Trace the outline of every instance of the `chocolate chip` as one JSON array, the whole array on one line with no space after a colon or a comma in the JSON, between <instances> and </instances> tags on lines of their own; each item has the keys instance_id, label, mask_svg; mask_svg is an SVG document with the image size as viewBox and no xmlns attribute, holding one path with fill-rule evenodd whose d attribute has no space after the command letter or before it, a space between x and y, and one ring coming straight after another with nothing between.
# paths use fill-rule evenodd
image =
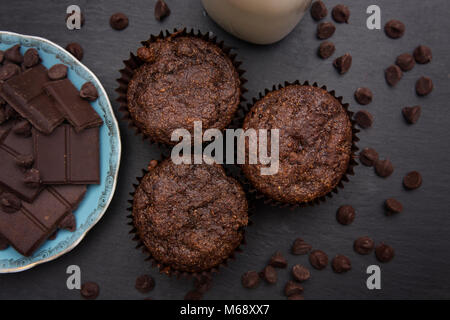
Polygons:
<instances>
[{"instance_id":1,"label":"chocolate chip","mask_svg":"<svg viewBox=\"0 0 450 320\"><path fill-rule=\"evenodd\" d=\"M276 252L271 258L268 264L276 268L286 268L288 263L287 262L287 261L280 252Z\"/></svg>"},{"instance_id":2,"label":"chocolate chip","mask_svg":"<svg viewBox=\"0 0 450 320\"><path fill-rule=\"evenodd\" d=\"M151 291L154 287L155 286L155 282L153 278L149 275L140 275L136 280L135 284L135 288L142 293L147 293Z\"/></svg>"},{"instance_id":3,"label":"chocolate chip","mask_svg":"<svg viewBox=\"0 0 450 320\"><path fill-rule=\"evenodd\" d=\"M0 237L0 251L2 251L8 249L9 245L9 243L1 234Z\"/></svg>"},{"instance_id":4,"label":"chocolate chip","mask_svg":"<svg viewBox=\"0 0 450 320\"><path fill-rule=\"evenodd\" d=\"M167 4L162 0L158 0L155 5L155 8L154 13L155 17L158 21L162 21L163 20L170 15L171 11Z\"/></svg>"},{"instance_id":5,"label":"chocolate chip","mask_svg":"<svg viewBox=\"0 0 450 320\"><path fill-rule=\"evenodd\" d=\"M14 125L13 132L17 135L25 137L29 137L31 134L32 127L30 123L26 120L21 120L23 121L19 121L15 126Z\"/></svg>"},{"instance_id":6,"label":"chocolate chip","mask_svg":"<svg viewBox=\"0 0 450 320\"><path fill-rule=\"evenodd\" d=\"M365 110L359 110L354 116L354 118L358 126L359 125L362 129L370 128L373 124L374 119L372 114L369 111Z\"/></svg>"},{"instance_id":7,"label":"chocolate chip","mask_svg":"<svg viewBox=\"0 0 450 320\"><path fill-rule=\"evenodd\" d=\"M24 55L24 61L23 63L25 67L30 68L36 65L40 62L40 59L39 54L37 50L33 48L31 48L27 50Z\"/></svg>"},{"instance_id":8,"label":"chocolate chip","mask_svg":"<svg viewBox=\"0 0 450 320\"><path fill-rule=\"evenodd\" d=\"M338 222L343 225L348 225L352 223L354 221L355 217L355 211L353 207L349 205L342 205L338 210L336 216Z\"/></svg>"},{"instance_id":9,"label":"chocolate chip","mask_svg":"<svg viewBox=\"0 0 450 320\"><path fill-rule=\"evenodd\" d=\"M276 270L273 266L269 265L264 268L264 269L260 274L261 278L265 280L267 283L271 284L275 284L277 281L277 274Z\"/></svg>"},{"instance_id":10,"label":"chocolate chip","mask_svg":"<svg viewBox=\"0 0 450 320\"><path fill-rule=\"evenodd\" d=\"M399 55L396 60L396 64L400 67L402 71L410 71L415 65L415 61L412 55L408 53L404 53L404 54Z\"/></svg>"},{"instance_id":11,"label":"chocolate chip","mask_svg":"<svg viewBox=\"0 0 450 320\"><path fill-rule=\"evenodd\" d=\"M335 25L331 22L322 22L324 23L320 23L317 28L317 37L322 40L330 38L334 33L336 29Z\"/></svg>"},{"instance_id":12,"label":"chocolate chip","mask_svg":"<svg viewBox=\"0 0 450 320\"><path fill-rule=\"evenodd\" d=\"M326 17L328 13L328 11L323 1L319 0L313 3L311 7L311 16L312 16L314 20L318 21Z\"/></svg>"},{"instance_id":13,"label":"chocolate chip","mask_svg":"<svg viewBox=\"0 0 450 320\"><path fill-rule=\"evenodd\" d=\"M47 240L51 240L51 241L56 239L58 234L58 230L57 230L47 238L49 239Z\"/></svg>"},{"instance_id":14,"label":"chocolate chip","mask_svg":"<svg viewBox=\"0 0 450 320\"><path fill-rule=\"evenodd\" d=\"M403 73L401 69L396 65L392 65L386 69L385 72L385 78L387 83L391 86L395 86L401 79L403 75Z\"/></svg>"},{"instance_id":15,"label":"chocolate chip","mask_svg":"<svg viewBox=\"0 0 450 320\"><path fill-rule=\"evenodd\" d=\"M415 124L418 120L420 118L421 112L421 107L419 106L416 106L412 107L405 107L402 109L402 113L406 121L411 124Z\"/></svg>"},{"instance_id":16,"label":"chocolate chip","mask_svg":"<svg viewBox=\"0 0 450 320\"><path fill-rule=\"evenodd\" d=\"M397 20L391 20L386 23L384 28L385 32L390 38L397 39L403 36L405 32L405 26L401 21Z\"/></svg>"},{"instance_id":17,"label":"chocolate chip","mask_svg":"<svg viewBox=\"0 0 450 320\"><path fill-rule=\"evenodd\" d=\"M151 160L149 163L148 168L147 166L148 171L150 171L155 168L158 164L158 161L156 160Z\"/></svg>"},{"instance_id":18,"label":"chocolate chip","mask_svg":"<svg viewBox=\"0 0 450 320\"><path fill-rule=\"evenodd\" d=\"M333 64L334 66L340 74L344 74L350 70L352 63L352 56L348 53L347 53L342 56L335 59Z\"/></svg>"},{"instance_id":19,"label":"chocolate chip","mask_svg":"<svg viewBox=\"0 0 450 320\"><path fill-rule=\"evenodd\" d=\"M24 178L24 182L28 187L33 188L38 188L40 185L41 183L39 170L32 168L25 173Z\"/></svg>"},{"instance_id":20,"label":"chocolate chip","mask_svg":"<svg viewBox=\"0 0 450 320\"><path fill-rule=\"evenodd\" d=\"M337 255L332 261L332 268L334 272L339 273L344 273L349 271L350 269L351 271L351 263L348 257L347 257L343 255Z\"/></svg>"},{"instance_id":21,"label":"chocolate chip","mask_svg":"<svg viewBox=\"0 0 450 320\"><path fill-rule=\"evenodd\" d=\"M73 42L75 43L70 43L66 46L66 50L70 53L77 59L80 61L82 60L84 55L84 51L80 44Z\"/></svg>"},{"instance_id":22,"label":"chocolate chip","mask_svg":"<svg viewBox=\"0 0 450 320\"><path fill-rule=\"evenodd\" d=\"M0 80L5 81L11 78L16 75L18 75L21 71L20 67L18 65L14 64L7 64L0 67Z\"/></svg>"},{"instance_id":23,"label":"chocolate chip","mask_svg":"<svg viewBox=\"0 0 450 320\"><path fill-rule=\"evenodd\" d=\"M388 214L392 214L401 213L403 210L403 205L398 201L396 199L390 198L385 201L385 207L388 213Z\"/></svg>"},{"instance_id":24,"label":"chocolate chip","mask_svg":"<svg viewBox=\"0 0 450 320\"><path fill-rule=\"evenodd\" d=\"M80 13L80 25L81 27L84 26L85 22L85 17L83 13L81 11ZM68 19L72 17L72 16L75 12L76 11L72 11L72 13L68 13L65 18L66 24L68 20ZM73 17L72 19L74 19Z\"/></svg>"},{"instance_id":25,"label":"chocolate chip","mask_svg":"<svg viewBox=\"0 0 450 320\"><path fill-rule=\"evenodd\" d=\"M251 289L252 288L254 288L258 286L260 279L259 274L255 271L249 271L242 275L241 280L243 287Z\"/></svg>"},{"instance_id":26,"label":"chocolate chip","mask_svg":"<svg viewBox=\"0 0 450 320\"><path fill-rule=\"evenodd\" d=\"M366 166L370 167L373 166L378 159L379 157L378 152L372 148L366 148L360 153L360 157L359 158L361 163Z\"/></svg>"},{"instance_id":27,"label":"chocolate chip","mask_svg":"<svg viewBox=\"0 0 450 320\"><path fill-rule=\"evenodd\" d=\"M66 78L67 76L68 71L68 67L66 65L62 64L54 64L48 71L48 77L52 80L60 80Z\"/></svg>"},{"instance_id":28,"label":"chocolate chip","mask_svg":"<svg viewBox=\"0 0 450 320\"><path fill-rule=\"evenodd\" d=\"M75 232L76 228L76 219L74 214L73 213L69 213L59 224L58 226L60 229L64 229L69 231L71 232Z\"/></svg>"},{"instance_id":29,"label":"chocolate chip","mask_svg":"<svg viewBox=\"0 0 450 320\"><path fill-rule=\"evenodd\" d=\"M403 180L403 184L406 189L412 190L416 189L420 187L422 183L422 177L420 173L416 171L412 171L412 172L407 173Z\"/></svg>"},{"instance_id":30,"label":"chocolate chip","mask_svg":"<svg viewBox=\"0 0 450 320\"><path fill-rule=\"evenodd\" d=\"M392 260L394 256L394 249L388 245L381 243L380 245L376 247L375 252L376 256L379 261L384 263L388 262Z\"/></svg>"},{"instance_id":31,"label":"chocolate chip","mask_svg":"<svg viewBox=\"0 0 450 320\"><path fill-rule=\"evenodd\" d=\"M202 300L203 296L204 295L200 292L196 290L191 290L185 295L184 300L196 301L201 300Z\"/></svg>"},{"instance_id":32,"label":"chocolate chip","mask_svg":"<svg viewBox=\"0 0 450 320\"><path fill-rule=\"evenodd\" d=\"M121 12L113 14L110 18L110 24L112 28L119 31L124 29L128 26L129 22L129 20L127 16L123 13L119 13Z\"/></svg>"},{"instance_id":33,"label":"chocolate chip","mask_svg":"<svg viewBox=\"0 0 450 320\"><path fill-rule=\"evenodd\" d=\"M305 267L301 265L297 264L292 267L292 274L295 280L300 281L298 282L303 282L309 279L311 275L310 276L310 271Z\"/></svg>"},{"instance_id":34,"label":"chocolate chip","mask_svg":"<svg viewBox=\"0 0 450 320\"><path fill-rule=\"evenodd\" d=\"M86 82L81 88L80 93L80 97L86 100L91 101L95 101L97 98L98 100L98 92L95 86L92 82Z\"/></svg>"},{"instance_id":35,"label":"chocolate chip","mask_svg":"<svg viewBox=\"0 0 450 320\"><path fill-rule=\"evenodd\" d=\"M366 255L372 252L374 248L374 241L370 238L366 236L365 237L361 237L354 241L354 250L358 253L362 255Z\"/></svg>"},{"instance_id":36,"label":"chocolate chip","mask_svg":"<svg viewBox=\"0 0 450 320\"><path fill-rule=\"evenodd\" d=\"M371 103L373 98L373 94L369 88L361 87L362 88L358 88L355 92L354 95L357 102L362 105L366 105Z\"/></svg>"},{"instance_id":37,"label":"chocolate chip","mask_svg":"<svg viewBox=\"0 0 450 320\"><path fill-rule=\"evenodd\" d=\"M87 282L82 284L80 292L82 297L89 300L93 300L97 298L99 294L100 290L99 286L97 283L93 282Z\"/></svg>"},{"instance_id":38,"label":"chocolate chip","mask_svg":"<svg viewBox=\"0 0 450 320\"><path fill-rule=\"evenodd\" d=\"M377 160L375 163L375 172L381 177L388 177L393 173L394 169L394 168L390 160L388 159L384 159L386 160Z\"/></svg>"},{"instance_id":39,"label":"chocolate chip","mask_svg":"<svg viewBox=\"0 0 450 320\"><path fill-rule=\"evenodd\" d=\"M0 63L2 63L4 59L4 51L0 50Z\"/></svg>"},{"instance_id":40,"label":"chocolate chip","mask_svg":"<svg viewBox=\"0 0 450 320\"><path fill-rule=\"evenodd\" d=\"M298 294L294 294L290 296L289 295L288 300L304 300L304 297L302 295Z\"/></svg>"},{"instance_id":41,"label":"chocolate chip","mask_svg":"<svg viewBox=\"0 0 450 320\"><path fill-rule=\"evenodd\" d=\"M31 168L34 162L34 160L33 155L29 154L25 154L23 155L18 155L16 158L16 162L18 166L26 169Z\"/></svg>"},{"instance_id":42,"label":"chocolate chip","mask_svg":"<svg viewBox=\"0 0 450 320\"><path fill-rule=\"evenodd\" d=\"M432 80L428 77L421 77L416 83L416 91L419 96L425 96L431 93L433 89L433 84Z\"/></svg>"},{"instance_id":43,"label":"chocolate chip","mask_svg":"<svg viewBox=\"0 0 450 320\"><path fill-rule=\"evenodd\" d=\"M432 59L432 52L430 48L426 46L422 45L420 45L414 50L413 54L415 59L417 63L421 64L425 64L430 62Z\"/></svg>"},{"instance_id":44,"label":"chocolate chip","mask_svg":"<svg viewBox=\"0 0 450 320\"><path fill-rule=\"evenodd\" d=\"M212 280L210 275L201 275L194 278L194 285L195 289L201 293L204 293L211 289L212 285Z\"/></svg>"},{"instance_id":45,"label":"chocolate chip","mask_svg":"<svg viewBox=\"0 0 450 320\"><path fill-rule=\"evenodd\" d=\"M332 11L332 15L334 20L339 23L344 23L342 22L348 23L348 22L350 15L350 11L348 7L344 5L340 4L339 4L335 6Z\"/></svg>"},{"instance_id":46,"label":"chocolate chip","mask_svg":"<svg viewBox=\"0 0 450 320\"><path fill-rule=\"evenodd\" d=\"M319 56L323 59L326 59L332 56L335 51L335 45L331 42L325 41L320 44L318 52Z\"/></svg>"},{"instance_id":47,"label":"chocolate chip","mask_svg":"<svg viewBox=\"0 0 450 320\"><path fill-rule=\"evenodd\" d=\"M325 268L328 264L328 257L323 251L319 250L315 250L311 252L309 256L309 260L312 266L316 269L321 270Z\"/></svg>"},{"instance_id":48,"label":"chocolate chip","mask_svg":"<svg viewBox=\"0 0 450 320\"><path fill-rule=\"evenodd\" d=\"M312 246L307 243L302 239L301 238L297 238L294 242L291 248L291 253L295 255L304 255L310 252L312 248Z\"/></svg>"},{"instance_id":49,"label":"chocolate chip","mask_svg":"<svg viewBox=\"0 0 450 320\"><path fill-rule=\"evenodd\" d=\"M21 46L18 44L10 48L5 51L4 56L5 54L5 59L17 64L21 64L24 60L23 56L21 55L20 50Z\"/></svg>"},{"instance_id":50,"label":"chocolate chip","mask_svg":"<svg viewBox=\"0 0 450 320\"><path fill-rule=\"evenodd\" d=\"M14 213L21 209L22 205L22 203L20 199L13 194L9 193L3 193L0 197L0 202L2 210L7 213Z\"/></svg>"},{"instance_id":51,"label":"chocolate chip","mask_svg":"<svg viewBox=\"0 0 450 320\"><path fill-rule=\"evenodd\" d=\"M293 281L288 281L285 287L284 292L287 297L289 297L293 295L297 295L302 294L304 290L302 286L298 283Z\"/></svg>"}]
</instances>

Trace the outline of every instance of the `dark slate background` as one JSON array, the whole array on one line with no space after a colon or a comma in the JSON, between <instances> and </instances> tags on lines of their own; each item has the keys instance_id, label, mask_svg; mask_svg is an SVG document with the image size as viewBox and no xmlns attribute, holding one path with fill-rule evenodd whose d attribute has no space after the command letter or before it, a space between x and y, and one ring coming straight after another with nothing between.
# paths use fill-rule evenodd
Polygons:
<instances>
[{"instance_id":1,"label":"dark slate background","mask_svg":"<svg viewBox=\"0 0 450 320\"><path fill-rule=\"evenodd\" d=\"M293 256L289 254L290 245L296 237L302 237L316 248L324 250L331 258L338 253L348 255L354 268L345 275L334 274L329 267L322 271L312 270L312 277L304 286L306 299L383 299L450 298L450 263L449 170L450 72L449 18L450 4L449 0L370 0L325 0L329 9L340 1L351 8L350 25L338 24L333 39L338 50L331 60L323 61L315 55L320 42L315 38L316 24L308 13L292 33L281 42L268 46L256 46L241 41L224 32L204 12L199 0L167 0L173 14L161 24L153 18L154 0L105 0L89 1L85 0L13 1L0 0L0 29L44 37L63 46L74 41L81 43L85 50L84 64L97 74L107 91L118 118L115 88L122 62L144 40L163 29L185 26L213 32L236 50L247 72L247 100L274 84L295 79L316 81L336 90L355 111L361 108L354 100L353 93L359 86L367 86L374 91L374 102L366 107L376 117L373 128L360 132L360 147L374 146L382 157L390 157L395 167L395 173L388 179L378 178L370 167L357 166L356 174L339 194L318 207L291 210L274 208L259 204L253 217L254 224L248 228L247 243L242 254L215 278L213 289L205 295L205 299L283 299L283 288L290 275L287 270L279 271L279 282L274 287L263 284L255 290L242 289L239 278L245 271L262 269L273 252L280 250L287 256L290 266L299 262L309 267L307 256ZM101 287L100 299L141 299L147 296L157 299L181 299L192 286L191 281L172 279L160 274L146 262L142 254L134 248L127 224L127 201L135 179L150 160L159 156L158 149L136 137L123 121L119 121L122 135L123 154L116 194L106 215L76 249L61 258L23 273L0 275L0 299L79 299L79 292L66 289L66 267L73 264L81 266L83 281L97 281ZM395 248L396 256L392 262L382 265L382 291L369 291L366 287L366 267L377 262L374 255L359 256L352 249L353 241L364 234L373 237L377 242L384 241ZM412 51L420 43L433 48L433 60L431 64L417 66L405 75L395 89L386 86L383 70L395 61L396 55ZM382 30L369 31L366 27L366 7L376 3L382 8L382 24L395 17L406 24L406 35L398 40L388 39ZM83 30L69 31L65 26L65 9L70 4L79 4L87 17ZM357 217L351 226L342 226L336 222L335 211L341 204L351 204L357 209ZM155 290L146 296L133 289L136 276L149 272L156 280ZM422 99L415 95L414 82L422 75L431 76L436 87L432 94ZM405 191L402 186L403 175L412 170L419 170L423 176L423 186L417 191ZM353 54L353 66L345 76L339 76L332 66L332 59L347 52ZM406 125L401 113L402 106L422 105L423 114L417 125ZM404 213L391 217L385 216L382 204L387 197L395 197L404 203ZM126 13L130 20L129 28L120 32L111 29L108 22L110 15L119 11ZM330 14L324 21L331 21Z\"/></svg>"}]
</instances>

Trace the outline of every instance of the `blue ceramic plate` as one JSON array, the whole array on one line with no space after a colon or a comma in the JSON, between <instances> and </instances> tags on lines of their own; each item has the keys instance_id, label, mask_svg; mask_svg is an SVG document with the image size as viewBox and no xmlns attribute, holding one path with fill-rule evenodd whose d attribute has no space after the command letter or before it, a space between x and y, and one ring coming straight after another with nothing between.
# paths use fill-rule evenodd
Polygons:
<instances>
[{"instance_id":1,"label":"blue ceramic plate","mask_svg":"<svg viewBox=\"0 0 450 320\"><path fill-rule=\"evenodd\" d=\"M87 233L101 218L107 210L115 190L121 155L121 143L118 125L106 92L95 75L68 52L53 42L42 38L0 31L0 50L4 50L16 44L21 44L22 55L29 48L37 49L42 60L43 65L48 68L57 63L63 63L69 67L68 77L78 89L87 81L94 83L99 93L99 98L92 105L105 122L100 131L101 184L89 186L85 197L76 211L77 228L74 233L63 230L58 231L57 239L45 242L31 257L25 257L18 253L11 247L4 251L0 251L0 273L20 272L31 268L39 264L53 260L74 249L81 241Z\"/></svg>"}]
</instances>

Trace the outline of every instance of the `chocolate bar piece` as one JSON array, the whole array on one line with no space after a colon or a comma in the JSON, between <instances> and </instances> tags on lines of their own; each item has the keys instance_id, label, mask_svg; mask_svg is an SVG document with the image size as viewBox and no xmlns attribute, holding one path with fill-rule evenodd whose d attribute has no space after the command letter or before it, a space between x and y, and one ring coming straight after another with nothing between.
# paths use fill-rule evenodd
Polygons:
<instances>
[{"instance_id":1,"label":"chocolate bar piece","mask_svg":"<svg viewBox=\"0 0 450 320\"><path fill-rule=\"evenodd\" d=\"M76 131L79 132L87 128L97 127L102 125L103 121L90 104L81 98L79 92L68 78L63 80L53 81L48 83L44 86L44 90L57 102L57 106L66 119L74 126Z\"/></svg>"},{"instance_id":2,"label":"chocolate bar piece","mask_svg":"<svg viewBox=\"0 0 450 320\"><path fill-rule=\"evenodd\" d=\"M37 129L45 134L49 134L64 121L64 116L56 105L57 103L43 91L44 84L50 80L47 75L47 70L42 64L25 71L21 74L11 78L0 85L0 94L3 99L7 101L9 105L23 117L27 119Z\"/></svg>"},{"instance_id":3,"label":"chocolate bar piece","mask_svg":"<svg viewBox=\"0 0 450 320\"><path fill-rule=\"evenodd\" d=\"M86 191L86 186L79 185L75 186L66 185L68 186L49 186L39 194L33 203L21 203L11 210L5 204L9 203L9 195L4 191L0 190L0 234L20 253L25 256L29 256L51 235L55 232L59 223L78 206Z\"/></svg>"},{"instance_id":4,"label":"chocolate bar piece","mask_svg":"<svg viewBox=\"0 0 450 320\"><path fill-rule=\"evenodd\" d=\"M99 128L90 128L77 133L71 125L64 124L59 127L50 135L46 136L33 129L34 159L34 167L39 171L41 180L43 184L100 184L99 144Z\"/></svg>"}]
</instances>

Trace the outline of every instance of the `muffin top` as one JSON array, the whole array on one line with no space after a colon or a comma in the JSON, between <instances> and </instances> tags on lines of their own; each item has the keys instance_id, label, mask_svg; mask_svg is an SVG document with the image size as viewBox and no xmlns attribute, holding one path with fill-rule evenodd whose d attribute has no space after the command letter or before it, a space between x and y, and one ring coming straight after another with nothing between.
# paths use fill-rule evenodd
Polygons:
<instances>
[{"instance_id":1,"label":"muffin top","mask_svg":"<svg viewBox=\"0 0 450 320\"><path fill-rule=\"evenodd\" d=\"M226 176L224 169L218 165L188 165L182 164L176 165L168 158L144 176L136 190L133 205L133 219L138 235L156 261L175 270L189 272L198 272L207 270L218 265L227 259L242 242L244 234L243 228L248 224L248 206L245 194L239 183L232 178Z\"/></svg>"},{"instance_id":2,"label":"muffin top","mask_svg":"<svg viewBox=\"0 0 450 320\"><path fill-rule=\"evenodd\" d=\"M184 128L192 133L194 121L203 121L203 130L214 128L221 130L227 127L232 120L240 102L240 80L239 75L231 60L216 44L191 36L175 36L150 42L147 47L143 47L138 50L138 57L146 63L137 68L128 86L127 95L128 108L135 125L141 130L144 135L151 137L155 141L173 145L177 142L170 141L171 135L175 129Z\"/></svg>"},{"instance_id":3,"label":"muffin top","mask_svg":"<svg viewBox=\"0 0 450 320\"><path fill-rule=\"evenodd\" d=\"M279 172L273 175L261 175L261 164L252 165L246 164L242 166L244 174L260 192L275 200L286 203L301 203L308 202L325 195L335 188L347 170L351 156L352 136L352 126L347 112L339 101L324 89L305 85L290 85L282 89L271 92L255 103L245 120L243 126L244 130L251 128L256 129L279 129Z\"/></svg>"}]
</instances>

